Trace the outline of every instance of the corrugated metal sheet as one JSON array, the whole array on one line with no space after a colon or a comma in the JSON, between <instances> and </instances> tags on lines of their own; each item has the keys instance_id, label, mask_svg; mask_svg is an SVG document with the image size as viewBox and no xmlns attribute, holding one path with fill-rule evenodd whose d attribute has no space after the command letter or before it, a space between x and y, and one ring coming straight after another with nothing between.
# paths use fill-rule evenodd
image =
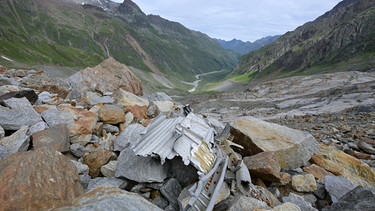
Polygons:
<instances>
[{"instance_id":1,"label":"corrugated metal sheet","mask_svg":"<svg viewBox=\"0 0 375 211\"><path fill-rule=\"evenodd\" d=\"M184 120L183 116L171 119L166 119L166 116L160 115L151 122L145 129L136 146L134 146L133 151L138 155L146 157L147 156L153 156L157 155L160 157L162 164L164 163L166 158L171 159L177 155L173 148L175 142L178 137L182 135L176 133L175 128L176 125Z\"/></svg>"},{"instance_id":2,"label":"corrugated metal sheet","mask_svg":"<svg viewBox=\"0 0 375 211\"><path fill-rule=\"evenodd\" d=\"M190 113L185 117L179 117L171 119L167 119L163 114L154 119L145 129L142 133L142 135L137 144L133 149L136 154L142 156L159 156L163 165L165 161L165 159L171 159L177 156L181 156L185 165L192 163L200 172L207 173L212 168L217 157L211 148L211 145L214 141L214 134L213 130L203 119L192 113Z\"/></svg>"}]
</instances>

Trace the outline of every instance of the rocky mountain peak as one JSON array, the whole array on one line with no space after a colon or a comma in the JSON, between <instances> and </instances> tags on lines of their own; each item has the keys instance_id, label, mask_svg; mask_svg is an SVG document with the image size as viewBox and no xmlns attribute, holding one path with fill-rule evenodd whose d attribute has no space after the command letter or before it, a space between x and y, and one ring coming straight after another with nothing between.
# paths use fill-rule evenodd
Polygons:
<instances>
[{"instance_id":1,"label":"rocky mountain peak","mask_svg":"<svg viewBox=\"0 0 375 211\"><path fill-rule=\"evenodd\" d=\"M145 13L140 9L138 5L136 5L133 1L129 0L124 0L124 2L120 4L118 8L117 9L116 14L121 17L125 19L126 22L131 23L143 24L147 23L147 17Z\"/></svg>"},{"instance_id":2,"label":"rocky mountain peak","mask_svg":"<svg viewBox=\"0 0 375 211\"><path fill-rule=\"evenodd\" d=\"M65 0L63 1L70 2L71 2L82 5L92 5L101 8L106 11L112 11L120 5L120 3L117 3L110 0Z\"/></svg>"}]
</instances>

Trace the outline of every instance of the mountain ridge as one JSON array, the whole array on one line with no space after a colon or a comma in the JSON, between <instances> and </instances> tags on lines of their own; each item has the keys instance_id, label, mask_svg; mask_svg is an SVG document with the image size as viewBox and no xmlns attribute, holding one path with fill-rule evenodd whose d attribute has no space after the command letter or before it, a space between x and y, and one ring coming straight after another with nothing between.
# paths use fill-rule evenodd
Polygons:
<instances>
[{"instance_id":1,"label":"mountain ridge","mask_svg":"<svg viewBox=\"0 0 375 211\"><path fill-rule=\"evenodd\" d=\"M243 56L237 66L232 72L236 74L254 73L259 78L270 78L302 74L310 74L326 72L355 70L370 71L374 71L374 64L370 63L375 59L375 42L373 39L375 32L373 25L375 21L375 2L368 0L344 0L337 5L331 10L327 12L313 21L308 22L292 31L281 36L277 41L258 50Z\"/></svg>"},{"instance_id":2,"label":"mountain ridge","mask_svg":"<svg viewBox=\"0 0 375 211\"><path fill-rule=\"evenodd\" d=\"M277 40L281 35L277 35L273 36L267 36L259 39L253 42L247 41L246 42L241 40L233 39L229 41L224 40L220 39L214 39L224 48L230 50L232 50L241 54L242 55L244 55L251 52L259 49L264 46L273 42Z\"/></svg>"},{"instance_id":3,"label":"mountain ridge","mask_svg":"<svg viewBox=\"0 0 375 211\"><path fill-rule=\"evenodd\" d=\"M234 67L238 60L233 52L227 51L205 34L190 30L178 23L166 20L159 16L145 15L134 2L127 0L120 4L99 0L105 7L100 7L88 3L82 4L75 0L58 1L54 0L35 0L31 1L19 0L6 0L1 2L0 6L2 26L0 30L0 53L15 62L4 61L5 66L44 65L79 67L95 66L110 56L122 63L139 69L177 79L194 80L196 74L224 69L228 71Z\"/></svg>"}]
</instances>

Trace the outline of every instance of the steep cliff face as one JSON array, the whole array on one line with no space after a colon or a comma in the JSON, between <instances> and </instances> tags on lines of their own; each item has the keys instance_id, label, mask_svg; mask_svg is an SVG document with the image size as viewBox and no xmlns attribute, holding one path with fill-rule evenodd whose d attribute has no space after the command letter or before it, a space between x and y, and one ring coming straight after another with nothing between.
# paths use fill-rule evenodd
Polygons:
<instances>
[{"instance_id":1,"label":"steep cliff face","mask_svg":"<svg viewBox=\"0 0 375 211\"><path fill-rule=\"evenodd\" d=\"M331 10L318 18L314 21L307 23L293 31L285 34L275 42L243 57L233 72L239 73L254 72L260 73L261 76L272 74L278 75L293 72L299 73L308 71L312 72L321 70L328 71L336 71L339 70L331 67L335 65L338 67L346 66L340 71L353 69L358 70L373 70L375 65L369 61L375 59L375 39L373 39L375 32L375 1L371 0L344 0Z\"/></svg>"}]
</instances>

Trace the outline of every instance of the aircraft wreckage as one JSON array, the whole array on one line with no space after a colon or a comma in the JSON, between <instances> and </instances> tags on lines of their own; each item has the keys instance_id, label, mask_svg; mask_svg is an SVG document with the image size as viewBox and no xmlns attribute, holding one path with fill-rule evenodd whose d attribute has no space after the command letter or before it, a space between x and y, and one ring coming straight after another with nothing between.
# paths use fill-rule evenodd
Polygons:
<instances>
[{"instance_id":1,"label":"aircraft wreckage","mask_svg":"<svg viewBox=\"0 0 375 211\"><path fill-rule=\"evenodd\" d=\"M230 146L242 147L231 142L230 125L215 128L211 126L202 118L194 114L188 106L183 107L183 115L173 118L169 118L161 114L157 117L145 128L136 144L132 149L136 155L146 157L150 156L160 158L162 165L168 159L172 159L177 156L180 156L185 165L191 165L195 167L199 176L199 181L194 184L189 190L189 196L188 203L183 203L179 201L180 210L212 210L221 187L223 185L224 179L232 181L232 188L236 187L238 191L245 195L254 195L256 190L251 182L251 178L247 167L243 163L241 156L234 151Z\"/></svg>"}]
</instances>

